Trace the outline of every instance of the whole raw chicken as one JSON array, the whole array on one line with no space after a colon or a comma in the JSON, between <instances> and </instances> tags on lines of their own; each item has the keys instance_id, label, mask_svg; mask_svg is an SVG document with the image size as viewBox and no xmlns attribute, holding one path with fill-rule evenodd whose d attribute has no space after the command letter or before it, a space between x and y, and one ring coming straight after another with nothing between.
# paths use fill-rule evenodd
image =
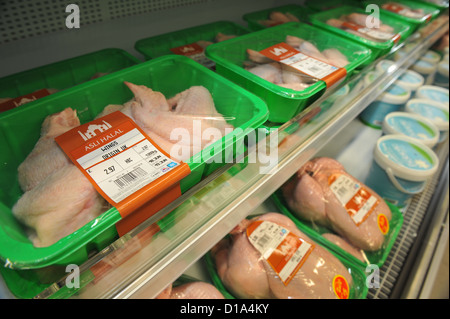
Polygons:
<instances>
[{"instance_id":1,"label":"whole raw chicken","mask_svg":"<svg viewBox=\"0 0 450 319\"><path fill-rule=\"evenodd\" d=\"M230 233L231 237L222 240L211 250L219 277L230 292L239 298L276 298L280 299L295 298L310 299L321 298L330 299L337 298L332 287L333 279L338 275L344 276L351 290L352 284L352 278L345 266L331 253L317 244L300 231L289 218L278 213L268 213L249 220L244 220ZM294 276L292 280L285 285L267 261L248 239L246 229L255 221L267 221L272 222L283 227L293 234L314 246L311 252Z\"/></svg>"},{"instance_id":2,"label":"whole raw chicken","mask_svg":"<svg viewBox=\"0 0 450 319\"><path fill-rule=\"evenodd\" d=\"M378 225L378 216L383 213L389 221L393 217L389 208L382 198L372 190L347 173L342 165L334 159L323 157L314 159L306 163L282 188L283 195L287 204L292 211L301 218L327 227L340 235L356 247L365 251L375 251L382 248L385 237ZM345 205L330 187L330 178L344 176L346 180L359 185L363 190L365 189L372 197L373 203L369 212L362 221L355 222Z\"/></svg>"}]
</instances>

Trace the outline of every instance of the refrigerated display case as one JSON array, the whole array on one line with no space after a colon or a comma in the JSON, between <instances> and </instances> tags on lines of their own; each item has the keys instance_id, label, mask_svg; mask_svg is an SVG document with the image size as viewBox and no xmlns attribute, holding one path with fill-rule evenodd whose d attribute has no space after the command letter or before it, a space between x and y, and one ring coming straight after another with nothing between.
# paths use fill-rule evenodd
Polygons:
<instances>
[{"instance_id":1,"label":"refrigerated display case","mask_svg":"<svg viewBox=\"0 0 450 319\"><path fill-rule=\"evenodd\" d=\"M213 172L172 202L138 226L103 249L90 255L87 261L79 266L80 288L67 285L70 275L63 275L33 297L37 299L54 298L154 298L183 274L209 283L211 279L206 268L204 255L246 217L278 210L270 196L278 189L307 161L318 156L332 157L341 162L353 176L364 181L373 158L373 148L382 131L363 125L357 116L439 40L448 30L448 13L444 12L439 19L421 28L404 42L396 46L387 54L333 87L303 111L282 125L266 124L266 137L249 146L241 163L228 163ZM435 149L440 161L438 172L427 183L424 191L414 196L407 206L402 208L403 224L380 272L379 286L368 287L367 299L406 298L441 298L446 296L434 294L437 285L448 282L448 140ZM136 17L137 12L121 3L109 3L109 10L116 4L117 15L102 22L94 21L84 27L97 39L109 34L108 27L120 28L115 40L116 46L133 52L129 37L130 30L134 31L134 40L214 20L229 20L241 23L242 14L281 5L270 1L254 3L246 2L236 11L241 1L184 1L180 4L166 7L158 1L149 2L159 6L161 23L149 22L151 26L160 26L150 32L136 29L145 25L152 12ZM46 48L36 48L36 60L19 62L26 54L24 50L38 41L32 36L20 40L4 39L0 45L6 49L1 54L2 62L8 62L2 72L6 75L47 61L65 58L73 52L82 53L94 39L88 39L81 47L67 45L58 52L47 53L65 42L57 42ZM380 73L374 73L378 62L385 59L394 61L391 67ZM79 35L72 35L75 44L80 44L86 33L82 26ZM64 32L44 34L42 38L64 39ZM180 17L176 26L170 24L183 10L189 14ZM3 282L4 297L15 297ZM107 10L106 3L94 6L97 11ZM102 38L96 45L105 45L113 40ZM18 274L16 283L25 286L31 282L22 283ZM405 52L401 58L396 58L399 51ZM121 19L119 12L130 17ZM16 49L23 54L13 56Z\"/></svg>"}]
</instances>

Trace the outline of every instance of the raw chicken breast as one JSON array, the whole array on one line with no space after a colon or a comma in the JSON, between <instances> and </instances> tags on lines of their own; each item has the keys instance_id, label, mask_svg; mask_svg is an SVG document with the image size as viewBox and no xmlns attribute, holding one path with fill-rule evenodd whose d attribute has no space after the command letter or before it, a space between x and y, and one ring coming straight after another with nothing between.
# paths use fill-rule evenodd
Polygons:
<instances>
[{"instance_id":1,"label":"raw chicken breast","mask_svg":"<svg viewBox=\"0 0 450 319\"><path fill-rule=\"evenodd\" d=\"M231 238L225 238L211 250L214 258L219 276L226 287L238 298L277 298L281 299L294 298L314 299L319 298L331 299L336 298L332 285L333 280L337 274L345 278L351 290L353 279L343 264L333 255L325 249L318 245L300 231L290 219L283 215L276 213L268 213L250 220L244 220L230 233ZM286 285L281 281L278 275L249 240L246 233L247 229L253 222L258 220L271 222L283 227L296 236L313 245L313 249L291 281Z\"/></svg>"},{"instance_id":2,"label":"raw chicken breast","mask_svg":"<svg viewBox=\"0 0 450 319\"><path fill-rule=\"evenodd\" d=\"M223 295L217 290L218 289L209 283L197 281L198 282L192 282L183 284L179 286L173 287L170 295L170 299L225 299Z\"/></svg>"},{"instance_id":3,"label":"raw chicken breast","mask_svg":"<svg viewBox=\"0 0 450 319\"><path fill-rule=\"evenodd\" d=\"M389 208L382 198L372 190L357 180L347 173L340 163L332 159L323 157L312 160L305 164L298 172L294 178L294 182L298 186L293 186L291 181L283 186L283 193L290 209L301 218L313 221L330 228L343 237L358 248L367 251L374 251L382 248L384 241L384 235L381 231L378 225L378 214L384 214L388 220L391 220L391 212ZM331 178L337 178L342 176L352 183L356 183L368 192L378 202L372 206L373 210L358 225L352 218L345 207L336 194L331 188L330 183ZM313 216L317 213L317 217Z\"/></svg>"},{"instance_id":4,"label":"raw chicken breast","mask_svg":"<svg viewBox=\"0 0 450 319\"><path fill-rule=\"evenodd\" d=\"M60 239L72 233L101 214L107 207L107 203L97 192L91 183L75 165L70 164L63 167L43 180L37 186L23 194L23 195L13 207L12 211L15 217L35 232L31 237L34 246L39 247L45 247L54 244Z\"/></svg>"},{"instance_id":5,"label":"raw chicken breast","mask_svg":"<svg viewBox=\"0 0 450 319\"><path fill-rule=\"evenodd\" d=\"M18 166L18 177L19 183L23 191L27 191L32 189L48 176L71 162L70 160L55 142L54 138L80 125L75 109L67 108L61 112L48 116L44 121L41 128L41 135L33 149L22 163Z\"/></svg>"}]
</instances>

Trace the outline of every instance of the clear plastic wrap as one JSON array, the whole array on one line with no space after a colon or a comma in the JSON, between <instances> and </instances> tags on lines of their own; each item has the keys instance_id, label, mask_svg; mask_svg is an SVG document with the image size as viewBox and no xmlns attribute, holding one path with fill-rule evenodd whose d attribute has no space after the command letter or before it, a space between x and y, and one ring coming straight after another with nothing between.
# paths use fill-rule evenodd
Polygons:
<instances>
[{"instance_id":1,"label":"clear plastic wrap","mask_svg":"<svg viewBox=\"0 0 450 319\"><path fill-rule=\"evenodd\" d=\"M346 172L343 166L334 159L323 157L313 159L302 166L299 170L280 190L279 194L282 195L282 200L277 199L277 204L282 205L282 201L299 221L304 221L315 230L317 235L332 243L357 259L363 264L373 263L381 265L388 249L395 238L397 229L401 226L402 219L395 210L395 218L393 218L392 208L374 191ZM367 255L371 255L372 260L368 260Z\"/></svg>"},{"instance_id":2,"label":"clear plastic wrap","mask_svg":"<svg viewBox=\"0 0 450 319\"><path fill-rule=\"evenodd\" d=\"M269 108L269 121L276 123L286 122L323 94L326 89L351 76L355 69L360 68L371 58L372 52L368 48L347 39L343 39L322 29L303 23L289 22L280 25L248 34L226 41L208 46L206 50L206 55L216 62L216 71L264 100Z\"/></svg>"},{"instance_id":3,"label":"clear plastic wrap","mask_svg":"<svg viewBox=\"0 0 450 319\"><path fill-rule=\"evenodd\" d=\"M24 193L12 209L15 216L32 230L31 240L36 247L50 246L62 238L72 233L110 208L89 182L56 143L54 138L81 125L75 110L68 108L63 111L46 117L43 123L40 138L29 155L18 167L18 179ZM154 142L175 160L185 161L205 147L225 135L227 128L230 133L233 128L214 107L214 102L209 91L204 86L193 86L167 100L162 93L154 91L145 86L124 82L136 97L122 105L107 105L97 118L119 111L131 118ZM186 133L188 139L183 148L187 148L187 152L177 153L173 151L178 141L172 141L172 132L175 128ZM128 180L117 179L121 192L125 191L123 184L139 177L133 171ZM207 136L202 132L217 128L219 134ZM113 153L117 145L107 148L113 144L104 144L108 152L105 156ZM55 195L60 201L48 200ZM90 162L89 171L93 170L94 163ZM198 142L194 137L197 128L198 132ZM155 151L154 157L162 157ZM104 190L106 186L97 185ZM151 164L153 157L148 157ZM119 173L116 169L112 174ZM199 127L195 127L196 121Z\"/></svg>"},{"instance_id":4,"label":"clear plastic wrap","mask_svg":"<svg viewBox=\"0 0 450 319\"><path fill-rule=\"evenodd\" d=\"M420 26L419 25L429 21L433 19L438 15L440 11L435 5L429 4L422 2L417 1L401 0L377 0L373 1L365 1L364 3L365 5L374 4L378 5L380 8L389 14L411 24Z\"/></svg>"},{"instance_id":5,"label":"clear plastic wrap","mask_svg":"<svg viewBox=\"0 0 450 319\"><path fill-rule=\"evenodd\" d=\"M270 298L285 299L314 299L357 298L364 294L364 288L358 275L358 270L352 269L339 258L301 232L289 218L279 213L267 213L249 220L244 220L225 238L218 243L211 251L211 256L217 276L216 281L219 280L231 295L237 298L252 299Z\"/></svg>"}]
</instances>

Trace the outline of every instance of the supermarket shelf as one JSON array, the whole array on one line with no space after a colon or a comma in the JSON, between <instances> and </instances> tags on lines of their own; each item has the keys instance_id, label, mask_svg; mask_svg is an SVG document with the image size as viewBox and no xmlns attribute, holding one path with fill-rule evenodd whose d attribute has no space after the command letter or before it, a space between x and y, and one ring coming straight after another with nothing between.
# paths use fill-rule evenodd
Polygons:
<instances>
[{"instance_id":1,"label":"supermarket shelf","mask_svg":"<svg viewBox=\"0 0 450 319\"><path fill-rule=\"evenodd\" d=\"M225 236L232 228L256 209L303 164L316 155L346 127L382 92L437 40L448 30L448 19L438 24L426 37L418 37L395 48L387 58L392 58L396 51L408 45L409 49L406 55L368 86L363 85L365 76L370 72L374 71L377 60L370 66L334 88L304 111L257 144L250 147L246 157L249 161L248 165L236 164L228 164L213 174L135 229L93 257L80 267L83 286L72 298L153 298L198 260L217 242ZM45 298L75 293L72 291L65 291L64 277L35 298ZM155 223L175 209L175 222L169 223L148 241L144 241L145 235L152 234ZM272 160L276 160L277 165L267 169L267 158L256 156L277 143L276 136L281 144ZM338 99L331 106L329 102L339 90L347 86L351 89L345 97ZM99 267L102 265L112 265L113 267Z\"/></svg>"}]
</instances>

